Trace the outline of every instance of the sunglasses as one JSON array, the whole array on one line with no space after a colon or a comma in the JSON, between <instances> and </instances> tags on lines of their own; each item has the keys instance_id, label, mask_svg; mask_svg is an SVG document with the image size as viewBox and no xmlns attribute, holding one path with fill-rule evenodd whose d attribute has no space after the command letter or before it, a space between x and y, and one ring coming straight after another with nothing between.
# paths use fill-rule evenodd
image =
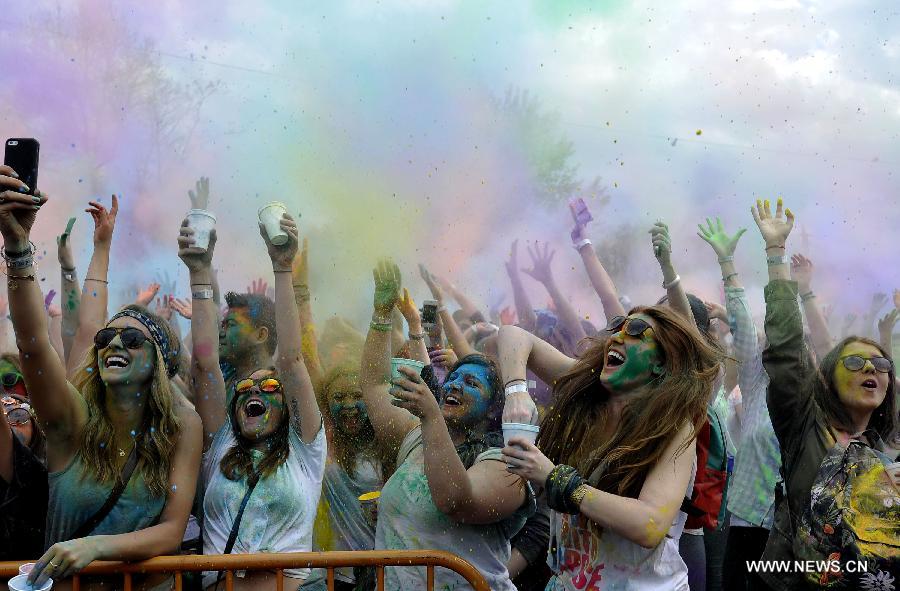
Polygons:
<instances>
[{"instance_id":1,"label":"sunglasses","mask_svg":"<svg viewBox=\"0 0 900 591\"><path fill-rule=\"evenodd\" d=\"M878 356L869 358L865 358L858 355L852 355L840 358L845 368L851 371L860 371L865 365L866 361L870 361L877 372L884 373L889 373L893 368L893 362L886 358Z\"/></svg>"},{"instance_id":2,"label":"sunglasses","mask_svg":"<svg viewBox=\"0 0 900 591\"><path fill-rule=\"evenodd\" d=\"M23 379L20 373L12 372L8 372L0 375L0 382L4 387L9 388L14 387L17 383Z\"/></svg>"},{"instance_id":3,"label":"sunglasses","mask_svg":"<svg viewBox=\"0 0 900 591\"><path fill-rule=\"evenodd\" d=\"M10 397L3 397L0 401L4 406L3 410L8 424L16 426L27 424L32 418L31 408L29 404Z\"/></svg>"},{"instance_id":4,"label":"sunglasses","mask_svg":"<svg viewBox=\"0 0 900 591\"><path fill-rule=\"evenodd\" d=\"M274 393L282 391L282 384L277 379L269 377L258 380L254 380L250 378L244 379L236 383L235 388L235 394L242 394L248 392L256 385L262 393Z\"/></svg>"},{"instance_id":5,"label":"sunglasses","mask_svg":"<svg viewBox=\"0 0 900 591\"><path fill-rule=\"evenodd\" d=\"M102 329L97 332L94 338L94 344L98 350L107 348L116 335L120 335L121 341L124 346L129 349L140 349L149 338L142 332L138 329L133 327L121 328L108 327Z\"/></svg>"},{"instance_id":6,"label":"sunglasses","mask_svg":"<svg viewBox=\"0 0 900 591\"><path fill-rule=\"evenodd\" d=\"M650 324L642 319L638 318L630 318L623 316L617 316L612 319L605 330L612 333L618 332L624 328L624 333L632 337L641 337L645 331L652 328Z\"/></svg>"}]
</instances>

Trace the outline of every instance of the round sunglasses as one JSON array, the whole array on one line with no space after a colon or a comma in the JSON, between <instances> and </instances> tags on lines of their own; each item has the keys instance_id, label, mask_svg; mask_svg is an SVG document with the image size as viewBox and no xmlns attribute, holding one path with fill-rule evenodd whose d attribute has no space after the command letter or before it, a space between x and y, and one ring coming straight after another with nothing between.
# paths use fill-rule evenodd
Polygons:
<instances>
[{"instance_id":1,"label":"round sunglasses","mask_svg":"<svg viewBox=\"0 0 900 591\"><path fill-rule=\"evenodd\" d=\"M242 394L250 391L255 385L258 386L260 391L266 393L274 393L282 391L282 385L279 380L270 377L258 380L254 380L250 378L243 379L236 383L235 388L235 394Z\"/></svg>"},{"instance_id":2,"label":"round sunglasses","mask_svg":"<svg viewBox=\"0 0 900 591\"><path fill-rule=\"evenodd\" d=\"M108 327L102 329L97 332L94 338L94 344L98 350L108 347L117 334L120 335L121 342L127 349L140 349L149 338L142 332L138 329L133 327L121 328Z\"/></svg>"},{"instance_id":3,"label":"round sunglasses","mask_svg":"<svg viewBox=\"0 0 900 591\"><path fill-rule=\"evenodd\" d=\"M847 370L854 371L860 371L865 365L866 361L870 361L877 372L884 373L889 373L893 368L893 362L885 357L877 356L869 358L865 358L859 355L850 355L840 359Z\"/></svg>"},{"instance_id":4,"label":"round sunglasses","mask_svg":"<svg viewBox=\"0 0 900 591\"><path fill-rule=\"evenodd\" d=\"M22 375L16 372L7 372L0 375L0 383L6 388L10 388L14 387L17 383L23 379Z\"/></svg>"},{"instance_id":5,"label":"round sunglasses","mask_svg":"<svg viewBox=\"0 0 900 591\"><path fill-rule=\"evenodd\" d=\"M645 331L652 328L650 324L644 320L639 318L630 318L623 316L617 316L611 319L605 330L612 333L618 332L624 328L624 333L632 337L641 337Z\"/></svg>"},{"instance_id":6,"label":"round sunglasses","mask_svg":"<svg viewBox=\"0 0 900 591\"><path fill-rule=\"evenodd\" d=\"M27 402L23 402L8 396L4 396L0 401L3 405L3 411L6 417L8 424L15 426L27 424L32 418L31 406Z\"/></svg>"}]
</instances>

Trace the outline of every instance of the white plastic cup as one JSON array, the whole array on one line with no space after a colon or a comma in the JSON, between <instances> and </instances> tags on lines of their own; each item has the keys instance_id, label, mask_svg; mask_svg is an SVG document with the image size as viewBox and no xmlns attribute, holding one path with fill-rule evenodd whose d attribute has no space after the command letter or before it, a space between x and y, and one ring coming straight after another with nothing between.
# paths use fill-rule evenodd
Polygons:
<instances>
[{"instance_id":1,"label":"white plastic cup","mask_svg":"<svg viewBox=\"0 0 900 591\"><path fill-rule=\"evenodd\" d=\"M195 248L208 249L210 237L210 232L215 228L216 222L216 216L208 211L200 209L192 209L187 213L188 224L194 231Z\"/></svg>"},{"instance_id":2,"label":"white plastic cup","mask_svg":"<svg viewBox=\"0 0 900 591\"><path fill-rule=\"evenodd\" d=\"M287 212L286 206L280 202L271 202L259 209L258 214L260 223L262 223L269 238L272 244L279 246L286 244L289 240L287 233L280 228L280 221L282 220L283 214Z\"/></svg>"},{"instance_id":3,"label":"white plastic cup","mask_svg":"<svg viewBox=\"0 0 900 591\"><path fill-rule=\"evenodd\" d=\"M9 580L7 584L10 591L49 591L53 585L53 579L48 579L43 586L39 587L33 586L27 583L28 575L20 574Z\"/></svg>"},{"instance_id":4,"label":"white plastic cup","mask_svg":"<svg viewBox=\"0 0 900 591\"><path fill-rule=\"evenodd\" d=\"M20 565L19 570L19 574L23 574L26 575L30 574L31 571L35 565L35 563L34 562L31 562Z\"/></svg>"},{"instance_id":5,"label":"white plastic cup","mask_svg":"<svg viewBox=\"0 0 900 591\"><path fill-rule=\"evenodd\" d=\"M531 444L535 443L539 431L539 427L535 425L518 423L509 423L503 422L502 427L505 446L509 446L509 440L513 437L519 437L528 440Z\"/></svg>"},{"instance_id":6,"label":"white plastic cup","mask_svg":"<svg viewBox=\"0 0 900 591\"><path fill-rule=\"evenodd\" d=\"M421 372L426 365L422 362L415 360L403 358L391 358L391 379L395 381L401 379L408 379L405 374L400 373L399 367L403 366L411 368L416 371L417 375L421 375ZM395 400L397 398L392 396Z\"/></svg>"}]
</instances>

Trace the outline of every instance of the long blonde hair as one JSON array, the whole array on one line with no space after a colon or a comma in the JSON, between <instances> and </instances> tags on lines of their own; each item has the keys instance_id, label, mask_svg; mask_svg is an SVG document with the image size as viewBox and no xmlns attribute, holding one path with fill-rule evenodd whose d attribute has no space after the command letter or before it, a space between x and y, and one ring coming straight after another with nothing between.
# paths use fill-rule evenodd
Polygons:
<instances>
[{"instance_id":1,"label":"long blonde hair","mask_svg":"<svg viewBox=\"0 0 900 591\"><path fill-rule=\"evenodd\" d=\"M718 374L721 352L703 338L695 328L667 307L636 307L631 313L642 313L655 320L654 336L664 356L665 373L628 402L611 437L604 439L603 433L611 418L608 405L609 393L599 380L607 350L606 343L591 339L594 343L569 372L560 378L554 388L556 400L543 420L537 444L552 462L573 465L596 487L609 493L636 498L648 472L659 460L668 445L685 423L692 425L691 438L695 437L704 421L713 383ZM596 470L600 475L591 478Z\"/></svg>"},{"instance_id":2,"label":"long blonde hair","mask_svg":"<svg viewBox=\"0 0 900 591\"><path fill-rule=\"evenodd\" d=\"M161 496L167 493L172 456L180 430L180 424L174 408L174 394L169 382L166 365L159 346L153 343L156 356L148 402L140 429L135 435L138 457L137 471L142 475L149 490L155 496ZM115 430L105 410L106 388L100 377L97 348L92 344L73 378L73 384L79 391L87 404L88 419L81 433L78 454L82 462L85 477L91 476L101 483L115 483L120 477L119 470L116 464L117 452L114 448ZM140 306L133 305L125 307L139 311L152 319L165 331L171 343L178 342L166 321Z\"/></svg>"}]
</instances>

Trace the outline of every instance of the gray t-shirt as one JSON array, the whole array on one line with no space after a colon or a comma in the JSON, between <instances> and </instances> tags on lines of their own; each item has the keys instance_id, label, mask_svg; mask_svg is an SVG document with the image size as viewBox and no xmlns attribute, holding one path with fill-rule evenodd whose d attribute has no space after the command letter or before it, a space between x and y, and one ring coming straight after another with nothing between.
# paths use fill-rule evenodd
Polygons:
<instances>
[{"instance_id":1,"label":"gray t-shirt","mask_svg":"<svg viewBox=\"0 0 900 591\"><path fill-rule=\"evenodd\" d=\"M535 501L530 485L526 485L526 501L513 515L497 523L482 525L457 523L439 511L433 502L424 469L424 448L420 426L413 429L402 442L398 455L397 468L382 490L374 548L387 550L434 549L451 552L470 562L485 578L493 591L515 591L506 567L510 555L510 540L534 511ZM426 583L426 573L424 567L392 567L385 569L385 588L390 591L423 588ZM470 588L464 578L449 570L438 568L435 572L435 590L440 591L452 591ZM501 449L492 448L477 456L476 462L501 459Z\"/></svg>"}]
</instances>

